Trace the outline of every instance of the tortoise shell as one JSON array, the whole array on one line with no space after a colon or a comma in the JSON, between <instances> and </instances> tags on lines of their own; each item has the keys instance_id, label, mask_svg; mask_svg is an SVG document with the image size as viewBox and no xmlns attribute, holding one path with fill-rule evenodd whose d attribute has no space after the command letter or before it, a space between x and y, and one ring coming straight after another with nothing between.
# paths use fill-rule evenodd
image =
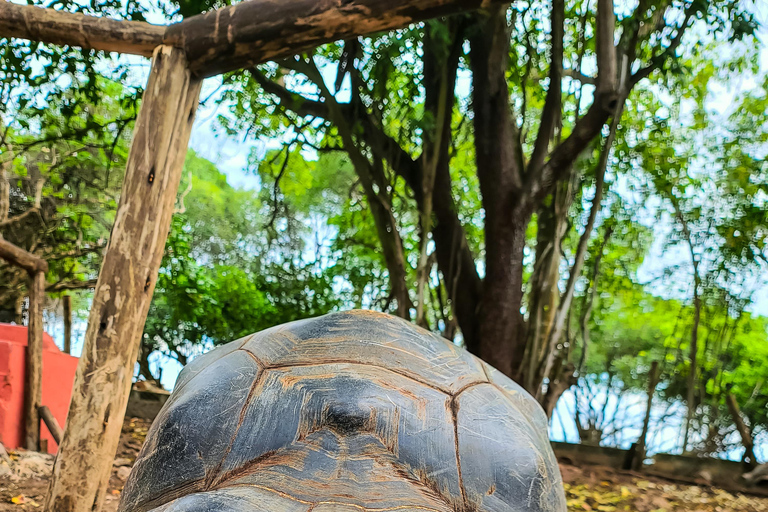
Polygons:
<instances>
[{"instance_id":1,"label":"tortoise shell","mask_svg":"<svg viewBox=\"0 0 768 512\"><path fill-rule=\"evenodd\" d=\"M547 436L547 418L537 402L513 381L459 347L402 319L368 311L351 311L295 322L269 329L218 348L192 361L180 374L173 393L155 421L123 491L119 512L278 511L292 512L349 511L565 511L565 501L560 473Z\"/></svg>"}]
</instances>

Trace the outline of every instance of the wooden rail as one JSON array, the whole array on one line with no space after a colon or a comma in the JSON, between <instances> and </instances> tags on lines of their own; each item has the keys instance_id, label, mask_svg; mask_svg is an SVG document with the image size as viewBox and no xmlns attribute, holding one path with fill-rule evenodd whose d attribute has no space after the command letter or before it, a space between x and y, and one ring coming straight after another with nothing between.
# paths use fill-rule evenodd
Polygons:
<instances>
[{"instance_id":1,"label":"wooden rail","mask_svg":"<svg viewBox=\"0 0 768 512\"><path fill-rule=\"evenodd\" d=\"M117 20L11 3L6 0L0 0L0 37L12 37L106 51L151 56L153 49L161 44L183 48L192 73L199 77L208 77L271 60L286 57L325 43L397 28L427 19L504 3L500 0L348 0L342 2L335 0L250 0L186 19L170 26L153 25L149 23Z\"/></svg>"}]
</instances>

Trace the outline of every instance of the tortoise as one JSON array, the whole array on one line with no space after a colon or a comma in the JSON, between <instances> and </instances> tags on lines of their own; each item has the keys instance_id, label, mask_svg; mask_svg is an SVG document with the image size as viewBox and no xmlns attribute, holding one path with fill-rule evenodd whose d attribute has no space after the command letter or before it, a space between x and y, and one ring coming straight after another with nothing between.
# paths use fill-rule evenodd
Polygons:
<instances>
[{"instance_id":1,"label":"tortoise","mask_svg":"<svg viewBox=\"0 0 768 512\"><path fill-rule=\"evenodd\" d=\"M560 472L548 439L546 415L536 401L513 381L456 345L400 318L369 311L347 311L278 326L224 345L195 359L181 371L172 394L154 422L122 494L118 512L224 512L429 511L566 511Z\"/></svg>"}]
</instances>

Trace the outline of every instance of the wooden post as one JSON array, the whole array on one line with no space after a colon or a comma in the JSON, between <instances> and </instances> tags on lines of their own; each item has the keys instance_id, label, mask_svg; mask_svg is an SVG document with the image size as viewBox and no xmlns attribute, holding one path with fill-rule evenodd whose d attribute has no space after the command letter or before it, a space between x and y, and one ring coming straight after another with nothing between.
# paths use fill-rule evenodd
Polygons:
<instances>
[{"instance_id":1,"label":"wooden post","mask_svg":"<svg viewBox=\"0 0 768 512\"><path fill-rule=\"evenodd\" d=\"M25 397L24 401L25 429L25 447L29 450L39 450L39 434L40 428L38 410L42 400L42 351L43 323L42 312L45 293L45 275L49 269L46 261L31 253L6 241L0 235L0 258L5 260L11 264L26 270L30 277L29 282L28 339L25 355ZM17 317L21 316L20 303L17 303ZM17 323L21 323L21 319L17 318Z\"/></svg>"},{"instance_id":2,"label":"wooden post","mask_svg":"<svg viewBox=\"0 0 768 512\"><path fill-rule=\"evenodd\" d=\"M71 295L65 295L62 297L63 303L64 336L63 345L63 351L67 354L71 354L71 338L72 316Z\"/></svg>"},{"instance_id":3,"label":"wooden post","mask_svg":"<svg viewBox=\"0 0 768 512\"><path fill-rule=\"evenodd\" d=\"M93 512L101 508L118 443L143 329L153 293L168 233L186 151L199 96L201 82L192 77L182 50L161 45L154 51L151 71L135 127L117 214L95 290L81 357L79 361L65 432L54 466L53 474L44 509L53 512Z\"/></svg>"},{"instance_id":4,"label":"wooden post","mask_svg":"<svg viewBox=\"0 0 768 512\"><path fill-rule=\"evenodd\" d=\"M636 452L631 464L631 469L636 470L640 470L646 455L647 439L650 421L654 393L659 380L659 363L655 360L652 364L649 375L647 402L643 425L641 434L636 444L637 445Z\"/></svg>"},{"instance_id":5,"label":"wooden post","mask_svg":"<svg viewBox=\"0 0 768 512\"><path fill-rule=\"evenodd\" d=\"M35 451L39 449L40 435L40 421L38 409L42 401L42 363L43 341L43 305L45 293L45 272L39 271L32 274L30 278L29 291L28 326L28 337L25 360L25 445L28 450Z\"/></svg>"},{"instance_id":6,"label":"wooden post","mask_svg":"<svg viewBox=\"0 0 768 512\"><path fill-rule=\"evenodd\" d=\"M42 406L38 409L40 417L44 422L49 431L57 444L61 443L63 436L63 431L55 417L47 406Z\"/></svg>"},{"instance_id":7,"label":"wooden post","mask_svg":"<svg viewBox=\"0 0 768 512\"><path fill-rule=\"evenodd\" d=\"M757 466L757 460L754 453L754 449L752 437L750 429L745 423L741 415L740 408L733 393L729 391L726 397L727 406L741 437L743 446L745 447L745 451L744 460L751 469Z\"/></svg>"}]
</instances>

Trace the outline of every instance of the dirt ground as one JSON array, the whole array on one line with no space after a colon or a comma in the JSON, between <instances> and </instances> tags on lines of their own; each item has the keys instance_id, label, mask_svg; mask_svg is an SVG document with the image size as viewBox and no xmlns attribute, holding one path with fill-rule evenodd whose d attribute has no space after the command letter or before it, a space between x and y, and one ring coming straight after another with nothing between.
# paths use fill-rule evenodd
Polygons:
<instances>
[{"instance_id":1,"label":"dirt ground","mask_svg":"<svg viewBox=\"0 0 768 512\"><path fill-rule=\"evenodd\" d=\"M618 512L768 512L768 498L729 492L714 487L681 484L636 473L615 471L609 468L593 467L582 468L566 464L561 464L569 512L581 511ZM0 512L17 512L41 510L53 457L20 452L10 452L12 471L7 462L0 460ZM147 433L150 422L134 418L126 420L112 474L103 512L115 512L122 487Z\"/></svg>"},{"instance_id":2,"label":"dirt ground","mask_svg":"<svg viewBox=\"0 0 768 512\"><path fill-rule=\"evenodd\" d=\"M51 470L54 457L20 452L9 452L14 471L10 471L7 462L0 460L0 512L16 512L41 510L48 484L48 476ZM130 417L124 424L116 458L114 463L107 494L102 512L116 512L121 490L143 443L150 425L149 421Z\"/></svg>"}]
</instances>

